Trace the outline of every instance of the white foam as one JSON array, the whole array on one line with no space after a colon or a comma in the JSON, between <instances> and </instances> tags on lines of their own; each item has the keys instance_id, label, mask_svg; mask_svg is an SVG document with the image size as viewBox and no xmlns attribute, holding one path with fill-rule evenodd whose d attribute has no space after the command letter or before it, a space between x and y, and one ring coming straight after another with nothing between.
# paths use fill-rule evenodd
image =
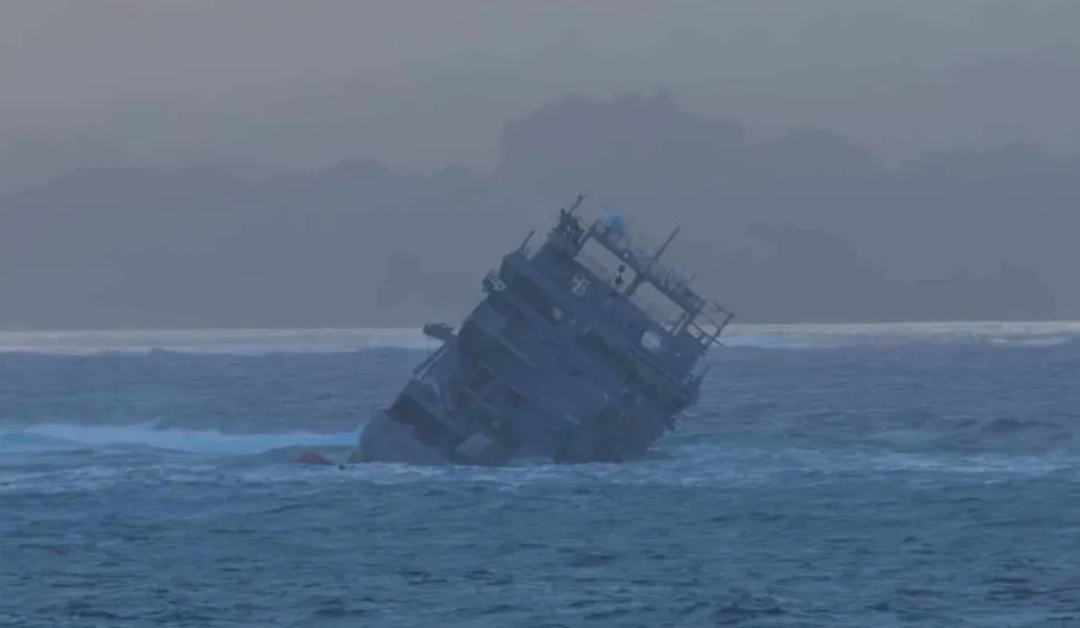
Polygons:
<instances>
[{"instance_id":1,"label":"white foam","mask_svg":"<svg viewBox=\"0 0 1080 628\"><path fill-rule=\"evenodd\" d=\"M156 350L201 354L263 354L284 352L335 353L384 348L419 349L431 348L434 342L426 338L418 328L390 328L386 329L236 330L60 331L0 331L0 353L23 352L68 355L81 355L107 352L146 353ZM722 340L728 346L792 349L915 341L934 341L977 340L1004 345L1060 344L1080 340L1080 322L1059 322L832 324L764 325L732 325L723 333Z\"/></svg>"},{"instance_id":2,"label":"white foam","mask_svg":"<svg viewBox=\"0 0 1080 628\"><path fill-rule=\"evenodd\" d=\"M418 329L323 329L319 330L262 330L62 331L14 331L0 332L0 353L20 352L65 355L83 355L114 352L125 353L148 353L155 350L200 354L225 354L254 355L276 353L335 353L384 348L426 349L433 343Z\"/></svg>"},{"instance_id":3,"label":"white foam","mask_svg":"<svg viewBox=\"0 0 1080 628\"><path fill-rule=\"evenodd\" d=\"M113 446L136 446L190 453L226 455L253 455L276 449L291 447L349 446L356 444L357 432L316 433L312 432L293 432L250 434L233 434L212 430L156 429L152 424L125 425L36 424L19 428L0 428L0 450L20 452L80 448L95 448Z\"/></svg>"},{"instance_id":4,"label":"white foam","mask_svg":"<svg viewBox=\"0 0 1080 628\"><path fill-rule=\"evenodd\" d=\"M1053 334L1024 337L995 337L990 339L991 343L998 346L1009 347L1050 347L1064 345L1080 341L1080 336Z\"/></svg>"},{"instance_id":5,"label":"white foam","mask_svg":"<svg viewBox=\"0 0 1080 628\"><path fill-rule=\"evenodd\" d=\"M918 342L951 342L976 341L1001 346L1052 346L1080 341L1080 322L1064 321L1056 322L891 323L887 324L755 325L733 326L724 335L724 345L734 347L750 347L768 349L799 349L861 345L876 345Z\"/></svg>"}]
</instances>

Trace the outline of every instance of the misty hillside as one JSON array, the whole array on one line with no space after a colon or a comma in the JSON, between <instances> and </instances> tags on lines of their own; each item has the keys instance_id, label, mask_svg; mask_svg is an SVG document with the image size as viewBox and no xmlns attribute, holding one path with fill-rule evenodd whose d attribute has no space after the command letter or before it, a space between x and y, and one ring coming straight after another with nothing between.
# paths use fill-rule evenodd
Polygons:
<instances>
[{"instance_id":1,"label":"misty hillside","mask_svg":"<svg viewBox=\"0 0 1080 628\"><path fill-rule=\"evenodd\" d=\"M191 167L140 163L113 147L82 143L74 154L54 146L31 162L0 155L6 174L0 177L0 328L68 328L396 326L459 318L479 294L479 279L532 228L545 229L556 210L581 190L590 194L591 211L616 206L660 241L676 223L684 227L671 251L697 271L699 286L736 311L741 322L796 322L1068 318L1080 315L1080 249L1072 244L1080 228L1080 158L1054 156L1016 145L989 152L935 154L890 167L834 134L809 129L769 142L749 142L738 124L686 114L667 94L596 101L573 97L548 104L506 125L497 169L486 175L451 166L423 176L394 173L374 161L348 161L320 173L249 176L230 163ZM14 176L21 163L28 174Z\"/></svg>"}]
</instances>

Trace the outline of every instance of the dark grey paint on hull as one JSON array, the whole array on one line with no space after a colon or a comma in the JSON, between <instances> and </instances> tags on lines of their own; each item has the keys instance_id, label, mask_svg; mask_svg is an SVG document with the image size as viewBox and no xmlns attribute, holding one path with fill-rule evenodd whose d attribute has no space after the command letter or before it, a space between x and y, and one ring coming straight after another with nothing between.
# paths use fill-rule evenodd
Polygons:
<instances>
[{"instance_id":1,"label":"dark grey paint on hull","mask_svg":"<svg viewBox=\"0 0 1080 628\"><path fill-rule=\"evenodd\" d=\"M403 463L421 465L446 465L451 463L440 452L419 441L407 427L398 422L392 420L384 413L378 413L364 428L359 438L358 447L350 458L350 462Z\"/></svg>"}]
</instances>

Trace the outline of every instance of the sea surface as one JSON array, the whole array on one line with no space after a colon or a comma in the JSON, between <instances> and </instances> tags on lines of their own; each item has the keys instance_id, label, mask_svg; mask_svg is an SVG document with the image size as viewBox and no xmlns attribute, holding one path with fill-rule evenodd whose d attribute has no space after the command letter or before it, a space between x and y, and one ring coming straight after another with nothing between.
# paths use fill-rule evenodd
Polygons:
<instances>
[{"instance_id":1,"label":"sea surface","mask_svg":"<svg viewBox=\"0 0 1080 628\"><path fill-rule=\"evenodd\" d=\"M292 461L309 446L343 461L363 422L392 398L413 367L431 348L413 331L86 332L0 334L0 627L238 626L535 627L547 626L1080 627L1080 324L734 327L725 347L715 352L701 402L646 459L629 463L564 466L524 463L504 469L424 468L397 465L303 466Z\"/></svg>"}]
</instances>

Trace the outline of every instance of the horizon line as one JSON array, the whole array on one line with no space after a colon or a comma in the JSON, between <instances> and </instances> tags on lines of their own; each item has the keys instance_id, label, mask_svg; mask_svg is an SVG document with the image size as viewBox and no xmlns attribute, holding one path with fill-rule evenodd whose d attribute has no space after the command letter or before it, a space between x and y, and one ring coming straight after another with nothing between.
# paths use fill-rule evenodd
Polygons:
<instances>
[{"instance_id":1,"label":"horizon line","mask_svg":"<svg viewBox=\"0 0 1080 628\"><path fill-rule=\"evenodd\" d=\"M317 333L366 332L409 332L422 333L422 324L406 326L356 326L242 327L227 326L217 327L104 327L76 328L7 328L0 326L0 335L27 334L75 334L146 333L247 333L260 332L264 333L299 332ZM1010 320L975 319L971 320L950 320L930 321L924 320L879 322L804 322L782 323L730 323L724 330L749 329L815 328L824 329L849 328L926 327L1024 326L1080 326L1080 319Z\"/></svg>"}]
</instances>

